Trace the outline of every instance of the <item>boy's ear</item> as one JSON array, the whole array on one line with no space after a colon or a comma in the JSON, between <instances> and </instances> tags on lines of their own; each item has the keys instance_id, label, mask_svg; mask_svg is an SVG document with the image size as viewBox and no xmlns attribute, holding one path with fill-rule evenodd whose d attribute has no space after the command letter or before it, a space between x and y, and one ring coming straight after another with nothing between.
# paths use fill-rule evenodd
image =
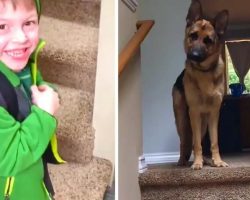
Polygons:
<instances>
[{"instance_id":1,"label":"boy's ear","mask_svg":"<svg viewBox=\"0 0 250 200\"><path fill-rule=\"evenodd\" d=\"M222 36L225 32L228 24L229 14L228 10L224 10L220 12L220 14L219 12L215 18L214 25L216 33L220 36Z\"/></svg>"},{"instance_id":2,"label":"boy's ear","mask_svg":"<svg viewBox=\"0 0 250 200\"><path fill-rule=\"evenodd\" d=\"M187 27L191 25L198 20L202 18L202 11L201 2L200 4L199 0L192 0L192 2L189 8L188 13L186 18L187 26Z\"/></svg>"}]
</instances>

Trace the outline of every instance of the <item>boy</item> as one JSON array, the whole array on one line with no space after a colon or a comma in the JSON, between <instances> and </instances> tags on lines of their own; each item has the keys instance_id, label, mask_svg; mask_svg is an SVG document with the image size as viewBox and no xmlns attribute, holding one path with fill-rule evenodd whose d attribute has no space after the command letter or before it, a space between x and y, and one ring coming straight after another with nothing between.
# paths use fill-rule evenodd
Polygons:
<instances>
[{"instance_id":1,"label":"boy","mask_svg":"<svg viewBox=\"0 0 250 200\"><path fill-rule=\"evenodd\" d=\"M38 23L40 12L40 2L37 0L0 0L0 75L6 78L14 89L17 103L18 111L17 116L13 116L10 111L13 106L9 107L0 90L0 199L23 200L46 200L51 199L43 180L44 176L44 166L42 157L56 129L57 123L53 115L59 107L59 99L57 93L51 88L45 84L36 68L36 63L37 53L44 42L39 40L38 31L39 30Z\"/></svg>"}]
</instances>

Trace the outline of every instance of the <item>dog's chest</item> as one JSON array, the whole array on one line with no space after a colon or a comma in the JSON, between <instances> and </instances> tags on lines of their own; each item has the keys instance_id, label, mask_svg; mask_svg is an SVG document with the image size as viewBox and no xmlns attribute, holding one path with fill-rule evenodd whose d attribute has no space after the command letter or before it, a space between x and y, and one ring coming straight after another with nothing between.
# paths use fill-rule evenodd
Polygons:
<instances>
[{"instance_id":1,"label":"dog's chest","mask_svg":"<svg viewBox=\"0 0 250 200\"><path fill-rule=\"evenodd\" d=\"M184 77L184 82L185 92L187 99L189 102L189 104L208 106L212 106L216 104L220 104L223 96L223 86L224 88L223 81L223 75L222 73L218 74L212 73L207 72L207 73L200 72L194 73L191 74L187 72Z\"/></svg>"}]
</instances>

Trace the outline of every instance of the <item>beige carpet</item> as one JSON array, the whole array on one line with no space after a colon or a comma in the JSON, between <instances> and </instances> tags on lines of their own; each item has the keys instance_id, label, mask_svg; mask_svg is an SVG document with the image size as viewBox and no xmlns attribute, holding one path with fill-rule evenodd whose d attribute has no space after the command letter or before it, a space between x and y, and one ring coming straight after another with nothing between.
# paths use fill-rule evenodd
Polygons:
<instances>
[{"instance_id":1,"label":"beige carpet","mask_svg":"<svg viewBox=\"0 0 250 200\"><path fill-rule=\"evenodd\" d=\"M217 168L206 166L201 170L193 170L189 167L178 167L174 164L158 165L152 166L144 173L140 175L139 179L143 200L163 200L167 199L180 200L206 199L221 200L233 199L238 200L250 200L250 153L241 153L239 154L225 156L224 159L230 166L227 168Z\"/></svg>"},{"instance_id":2,"label":"beige carpet","mask_svg":"<svg viewBox=\"0 0 250 200\"><path fill-rule=\"evenodd\" d=\"M93 107L97 57L99 24L100 8L101 4L100 0L66 0L58 1L44 0L42 2L43 13L40 23L40 27L41 38L45 39L47 44L39 58L39 65L45 80L56 84L61 100L61 108L57 114L58 122L58 133L59 151L68 163L59 166L49 165L49 169L54 187L56 192L55 200L103 200L104 194L111 177L112 166L110 161L100 158L93 157L95 133L92 123Z\"/></svg>"}]
</instances>

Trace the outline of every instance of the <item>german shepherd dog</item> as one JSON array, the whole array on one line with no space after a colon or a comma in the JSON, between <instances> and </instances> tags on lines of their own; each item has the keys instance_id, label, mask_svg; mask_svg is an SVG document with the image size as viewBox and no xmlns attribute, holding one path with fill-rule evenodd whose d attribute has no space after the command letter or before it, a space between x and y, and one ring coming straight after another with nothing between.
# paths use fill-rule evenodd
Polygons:
<instances>
[{"instance_id":1,"label":"german shepherd dog","mask_svg":"<svg viewBox=\"0 0 250 200\"><path fill-rule=\"evenodd\" d=\"M194 156L194 161L192 165L192 169L201 169L203 166L202 143L204 136L208 128L211 145L210 149L212 154L212 160L211 165L217 167L225 167L229 165L223 161L220 156L218 144L218 127L219 113L224 93L224 65L221 54L223 43L222 39L228 23L228 11L224 10L217 14L213 21L209 21L202 18L202 10L200 2L197 0L193 0L190 6L186 19L187 24L185 32L184 47L186 55L185 69L178 77L172 89L174 111L177 129L180 139L180 157L178 163L180 165L187 165L193 148Z\"/></svg>"}]
</instances>

